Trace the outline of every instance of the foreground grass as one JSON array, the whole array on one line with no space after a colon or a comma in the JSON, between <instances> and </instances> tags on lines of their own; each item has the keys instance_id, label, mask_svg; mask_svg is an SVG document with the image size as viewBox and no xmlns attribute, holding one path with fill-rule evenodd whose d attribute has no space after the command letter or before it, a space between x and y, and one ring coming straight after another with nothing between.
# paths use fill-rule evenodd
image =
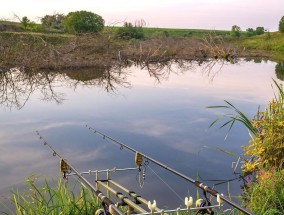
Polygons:
<instances>
[{"instance_id":1,"label":"foreground grass","mask_svg":"<svg viewBox=\"0 0 284 215\"><path fill-rule=\"evenodd\" d=\"M17 191L12 191L12 195L10 198L11 206L7 206L7 204L0 202L0 208L6 208L5 212L0 210L0 214L13 215L37 215L41 214L58 215L72 214L73 215L87 215L94 214L101 206L101 205L94 196L91 191L77 181L75 185L72 187L64 182L60 176L56 181L54 180L50 182L44 179L44 183L39 183L39 176L31 175L25 182L25 190L21 192ZM223 211L223 208L214 208L214 214L219 215L238 215L241 213L236 209ZM124 213L128 210L127 206L119 207ZM186 215L186 212L181 212L180 215ZM170 213L170 215L175 215L178 213ZM192 214L196 212L191 212Z\"/></svg>"},{"instance_id":2,"label":"foreground grass","mask_svg":"<svg viewBox=\"0 0 284 215\"><path fill-rule=\"evenodd\" d=\"M8 208L6 209L10 211L8 213L2 212L4 214L29 215L48 214L52 215L65 214L79 215L83 214L94 214L99 207L97 201L92 192L87 189L83 186L80 186L79 191L75 191L79 188L76 186L82 184L76 184L73 188L69 188L62 180L63 179L58 179L57 186L53 186L50 184L56 184L55 180L52 182L44 181L43 185L37 184L38 178L37 176L32 175L25 182L26 186L26 190L22 193L15 191L12 192L12 196L10 200L12 204L15 209Z\"/></svg>"}]
</instances>

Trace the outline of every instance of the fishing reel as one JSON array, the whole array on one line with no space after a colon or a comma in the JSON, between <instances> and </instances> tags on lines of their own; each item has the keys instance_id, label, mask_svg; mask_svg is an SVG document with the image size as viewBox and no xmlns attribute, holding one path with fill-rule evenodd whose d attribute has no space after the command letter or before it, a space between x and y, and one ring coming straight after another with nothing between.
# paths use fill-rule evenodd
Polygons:
<instances>
[{"instance_id":1,"label":"fishing reel","mask_svg":"<svg viewBox=\"0 0 284 215\"><path fill-rule=\"evenodd\" d=\"M92 214L97 215L111 215L111 214L106 204L102 203L101 205L103 207L98 209L95 211L96 212Z\"/></svg>"},{"instance_id":2,"label":"fishing reel","mask_svg":"<svg viewBox=\"0 0 284 215\"><path fill-rule=\"evenodd\" d=\"M103 209L99 209L95 211L95 215L105 215L105 213Z\"/></svg>"},{"instance_id":3,"label":"fishing reel","mask_svg":"<svg viewBox=\"0 0 284 215\"><path fill-rule=\"evenodd\" d=\"M196 199L196 207L200 207L200 208L208 206L211 206L211 203L206 201L207 200L202 199L198 199L197 201ZM206 208L204 209L199 209L196 214L207 214L214 215L214 211L210 208Z\"/></svg>"},{"instance_id":4,"label":"fishing reel","mask_svg":"<svg viewBox=\"0 0 284 215\"><path fill-rule=\"evenodd\" d=\"M196 202L196 207L201 208L209 206L211 206L211 203L207 196L206 192L204 190L203 192L205 199L197 199ZM206 208L202 209L199 209L196 214L207 214L214 215L214 210L213 212L212 208Z\"/></svg>"}]
</instances>

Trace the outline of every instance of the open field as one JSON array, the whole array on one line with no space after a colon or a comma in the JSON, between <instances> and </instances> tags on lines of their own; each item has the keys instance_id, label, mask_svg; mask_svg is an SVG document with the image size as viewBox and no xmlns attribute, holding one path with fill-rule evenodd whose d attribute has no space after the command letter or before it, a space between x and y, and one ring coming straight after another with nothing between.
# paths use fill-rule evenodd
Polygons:
<instances>
[{"instance_id":1,"label":"open field","mask_svg":"<svg viewBox=\"0 0 284 215\"><path fill-rule=\"evenodd\" d=\"M229 35L230 32L228 31L220 30L216 30L198 29L179 29L161 28L144 28L144 32L146 37L153 37L158 36L162 34L168 34L168 36L173 37L191 37L189 36L200 38L205 36L208 34L220 35L224 36L225 35Z\"/></svg>"},{"instance_id":2,"label":"open field","mask_svg":"<svg viewBox=\"0 0 284 215\"><path fill-rule=\"evenodd\" d=\"M209 34L213 34L215 35L222 36L229 35L230 33L230 31L222 30L218 30L198 29L183 29L163 28L157 28L147 27L143 27L143 31L145 35L146 38L161 37L161 36L174 37L190 37L201 38ZM121 27L108 27L106 28L112 28L114 31Z\"/></svg>"}]
</instances>

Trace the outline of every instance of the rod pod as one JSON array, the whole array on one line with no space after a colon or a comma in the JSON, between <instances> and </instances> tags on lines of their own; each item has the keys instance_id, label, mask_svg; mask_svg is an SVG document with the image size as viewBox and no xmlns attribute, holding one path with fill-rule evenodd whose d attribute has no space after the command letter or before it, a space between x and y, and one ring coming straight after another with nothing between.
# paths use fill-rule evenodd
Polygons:
<instances>
[{"instance_id":1,"label":"rod pod","mask_svg":"<svg viewBox=\"0 0 284 215\"><path fill-rule=\"evenodd\" d=\"M93 130L94 133L99 135L103 137L103 139L109 139L112 143L120 145L120 148L125 148L134 153L138 153L148 160L151 161L161 167L184 179L190 182L204 191L216 197L217 197L218 191L207 186L202 183L187 176L181 173L162 163L128 146L103 133L87 125L86 126L89 130ZM236 203L225 197L226 196L219 195L222 200L237 209L248 215L255 215L250 211Z\"/></svg>"}]
</instances>

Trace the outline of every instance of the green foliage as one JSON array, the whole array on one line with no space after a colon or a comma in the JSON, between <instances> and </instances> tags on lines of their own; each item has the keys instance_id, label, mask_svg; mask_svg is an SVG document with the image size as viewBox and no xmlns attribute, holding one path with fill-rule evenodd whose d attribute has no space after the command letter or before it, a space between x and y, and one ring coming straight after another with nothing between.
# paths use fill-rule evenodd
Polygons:
<instances>
[{"instance_id":1,"label":"green foliage","mask_svg":"<svg viewBox=\"0 0 284 215\"><path fill-rule=\"evenodd\" d=\"M278 93L275 97L269 104L268 108L263 111L258 111L256 116L251 120L250 120L238 109L233 105L227 101L224 102L228 105L220 106L210 106L207 108L223 108L228 109L234 111L231 113L225 114L219 117L211 123L210 127L225 117L230 118L220 128L227 126L229 126L229 131L231 130L235 122L241 122L250 132L252 138L248 146L244 146L245 155L248 155L254 158L250 162L246 162L243 166L243 172L248 173L254 172L260 169L274 168L278 169L283 168L284 162L284 95L282 87L275 81L274 81L276 88L277 86Z\"/></svg>"},{"instance_id":2,"label":"green foliage","mask_svg":"<svg viewBox=\"0 0 284 215\"><path fill-rule=\"evenodd\" d=\"M116 34L118 38L123 39L129 40L130 39L143 39L144 37L143 26L141 25L133 25L133 24L129 22L125 22L123 27L117 29L117 30Z\"/></svg>"},{"instance_id":3,"label":"green foliage","mask_svg":"<svg viewBox=\"0 0 284 215\"><path fill-rule=\"evenodd\" d=\"M245 203L248 208L256 214L261 215L280 215L284 214L284 189L283 185L284 177L284 171L283 169L279 171L262 171L258 174L257 181L251 183L249 189L245 189L245 197L248 198Z\"/></svg>"},{"instance_id":4,"label":"green foliage","mask_svg":"<svg viewBox=\"0 0 284 215\"><path fill-rule=\"evenodd\" d=\"M264 31L264 27L257 27L255 31L255 34L258 35L264 34L265 30Z\"/></svg>"},{"instance_id":5,"label":"green foliage","mask_svg":"<svg viewBox=\"0 0 284 215\"><path fill-rule=\"evenodd\" d=\"M21 26L23 30L28 31L33 31L37 32L41 31L41 26L37 24L36 23L31 21L25 16L21 19L20 20Z\"/></svg>"},{"instance_id":6,"label":"green foliage","mask_svg":"<svg viewBox=\"0 0 284 215\"><path fill-rule=\"evenodd\" d=\"M283 90L279 84L275 83L279 91L279 95L271 100L267 108L263 111L258 111L257 115L251 120L254 128L257 131L254 136L250 141L248 146L243 147L245 154L254 158L253 160L244 164L242 168L244 172L249 173L254 172L259 170L282 169L284 166L284 97Z\"/></svg>"},{"instance_id":7,"label":"green foliage","mask_svg":"<svg viewBox=\"0 0 284 215\"><path fill-rule=\"evenodd\" d=\"M272 55L272 60L276 61L283 62L284 57L283 52L284 54L284 38L282 33L276 32L267 32L266 34L260 35L256 37L243 38L239 41L241 46L245 47L246 50L259 50L261 54L262 52L267 54L269 50L269 54Z\"/></svg>"},{"instance_id":8,"label":"green foliage","mask_svg":"<svg viewBox=\"0 0 284 215\"><path fill-rule=\"evenodd\" d=\"M230 35L235 38L239 38L241 34L241 28L239 26L235 25L233 25L231 29Z\"/></svg>"},{"instance_id":9,"label":"green foliage","mask_svg":"<svg viewBox=\"0 0 284 215\"><path fill-rule=\"evenodd\" d=\"M63 30L63 19L66 17L62 14L57 14L59 13L52 15L45 15L42 19L41 17L41 22L43 27L45 30L49 30L49 31L53 29L59 30Z\"/></svg>"},{"instance_id":10,"label":"green foliage","mask_svg":"<svg viewBox=\"0 0 284 215\"><path fill-rule=\"evenodd\" d=\"M256 174L256 178L252 181L248 181L248 186L245 188L243 197L245 205L256 214L263 215L273 214L274 215L279 215L284 213L284 161L284 92L282 87L273 79L277 91L274 98L270 102L267 108L263 111L258 111L256 115L251 121L246 116L231 104L229 102L225 101L228 105L224 106L213 106L210 108L224 108L233 110L234 114L225 114L214 121L210 126L211 126L224 117L229 116L229 121L225 122L221 127L229 125L229 131L236 121L241 122L251 133L251 139L248 145L243 147L246 156L250 156L250 159L243 164L242 169L244 175Z\"/></svg>"},{"instance_id":11,"label":"green foliage","mask_svg":"<svg viewBox=\"0 0 284 215\"><path fill-rule=\"evenodd\" d=\"M13 197L11 200L17 210L14 214L11 210L12 214L22 215L27 214L31 215L46 214L54 215L61 214L94 214L94 211L99 207L94 196L93 196L92 192L85 188L86 187L81 187L78 195L75 195L75 186L72 191L68 191L68 184L64 184L61 178L58 180L56 188L51 187L47 181L41 186L37 185L38 176L31 175L26 181L26 187L27 189L25 193L13 192Z\"/></svg>"},{"instance_id":12,"label":"green foliage","mask_svg":"<svg viewBox=\"0 0 284 215\"><path fill-rule=\"evenodd\" d=\"M165 31L157 31L154 35L153 33L153 37L158 38L168 38L170 35L168 31L164 30Z\"/></svg>"},{"instance_id":13,"label":"green foliage","mask_svg":"<svg viewBox=\"0 0 284 215\"><path fill-rule=\"evenodd\" d=\"M255 35L255 30L253 28L250 28L246 29L246 34L249 38L250 37Z\"/></svg>"},{"instance_id":14,"label":"green foliage","mask_svg":"<svg viewBox=\"0 0 284 215\"><path fill-rule=\"evenodd\" d=\"M279 31L282 33L284 33L284 15L279 22Z\"/></svg>"},{"instance_id":15,"label":"green foliage","mask_svg":"<svg viewBox=\"0 0 284 215\"><path fill-rule=\"evenodd\" d=\"M197 29L181 29L161 28L152 28L144 27L143 30L145 37L156 37L156 36L160 37L161 35L166 36L173 38L182 37L192 37L201 39L209 34L213 34L217 36L225 36L230 34L230 31L221 30L217 30Z\"/></svg>"},{"instance_id":16,"label":"green foliage","mask_svg":"<svg viewBox=\"0 0 284 215\"><path fill-rule=\"evenodd\" d=\"M100 16L94 13L86 11L77 11L75 12L71 12L64 18L63 23L65 30L69 33L96 33L102 31L104 27L104 19Z\"/></svg>"},{"instance_id":17,"label":"green foliage","mask_svg":"<svg viewBox=\"0 0 284 215\"><path fill-rule=\"evenodd\" d=\"M21 21L21 25L24 30L26 30L31 22L26 16L24 16Z\"/></svg>"},{"instance_id":18,"label":"green foliage","mask_svg":"<svg viewBox=\"0 0 284 215\"><path fill-rule=\"evenodd\" d=\"M249 37L257 35L260 35L265 33L265 31L264 27L258 27L254 30L253 28L248 28L246 31L246 35Z\"/></svg>"},{"instance_id":19,"label":"green foliage","mask_svg":"<svg viewBox=\"0 0 284 215\"><path fill-rule=\"evenodd\" d=\"M230 113L222 115L215 120L210 124L210 128L211 127L216 123L223 119L223 118L227 117L230 119L224 123L220 128L222 128L228 125L229 127L228 133L230 131L235 123L236 122L240 122L245 125L245 126L251 133L255 135L256 134L256 130L253 125L251 121L237 108L229 102L225 100L225 103L228 105L218 106L208 106L207 108L222 108L228 109L233 111L233 113ZM227 134L225 138L226 139L228 134Z\"/></svg>"}]
</instances>

